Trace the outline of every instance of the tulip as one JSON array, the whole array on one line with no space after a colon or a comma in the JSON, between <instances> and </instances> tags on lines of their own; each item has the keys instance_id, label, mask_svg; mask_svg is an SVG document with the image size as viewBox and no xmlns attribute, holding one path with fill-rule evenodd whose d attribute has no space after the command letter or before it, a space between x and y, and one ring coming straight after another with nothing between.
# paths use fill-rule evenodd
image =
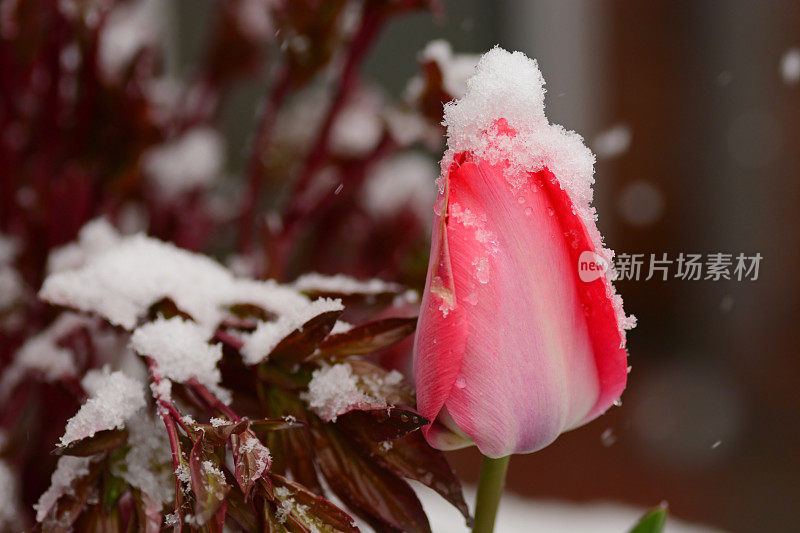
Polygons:
<instances>
[{"instance_id":1,"label":"tulip","mask_svg":"<svg viewBox=\"0 0 800 533\"><path fill-rule=\"evenodd\" d=\"M581 426L600 415L619 399L627 380L624 328L632 326L632 318L625 317L608 275L581 276L578 259L596 258L593 266L602 270L611 254L603 248L590 205L593 157L578 135L548 123L544 116L542 78L534 60L496 48L482 58L463 98L444 108L450 148L443 161L433 227L431 256L414 349L414 368L419 412L433 422L422 430L431 445L442 450L475 444L489 459L536 451L552 443L562 432Z\"/></svg>"}]
</instances>

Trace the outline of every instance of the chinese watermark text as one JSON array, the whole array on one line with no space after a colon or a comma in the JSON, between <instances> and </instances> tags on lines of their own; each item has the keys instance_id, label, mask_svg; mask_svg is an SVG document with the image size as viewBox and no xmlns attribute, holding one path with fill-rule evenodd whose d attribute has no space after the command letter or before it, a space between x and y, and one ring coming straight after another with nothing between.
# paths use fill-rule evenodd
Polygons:
<instances>
[{"instance_id":1,"label":"chinese watermark text","mask_svg":"<svg viewBox=\"0 0 800 533\"><path fill-rule=\"evenodd\" d=\"M676 257L669 258L667 253L634 254L620 253L616 255L611 265L599 255L587 250L580 255L578 267L580 279L585 282L591 282L605 274L610 267L616 271L616 280L657 280L666 281L670 279L676 279L692 281L708 280L713 281L727 280L746 281L757 281L759 274L759 268L762 257L759 252L753 255L725 253L715 253L701 254L680 252Z\"/></svg>"}]
</instances>

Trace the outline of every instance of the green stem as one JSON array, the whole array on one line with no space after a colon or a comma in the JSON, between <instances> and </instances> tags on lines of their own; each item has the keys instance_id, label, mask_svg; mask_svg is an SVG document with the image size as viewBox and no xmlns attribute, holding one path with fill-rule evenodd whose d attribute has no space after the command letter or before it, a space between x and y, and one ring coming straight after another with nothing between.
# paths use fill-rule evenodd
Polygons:
<instances>
[{"instance_id":1,"label":"green stem","mask_svg":"<svg viewBox=\"0 0 800 533\"><path fill-rule=\"evenodd\" d=\"M479 484L477 493L473 533L492 533L501 496L504 488L507 469L509 464L510 456L495 459L484 456L483 460Z\"/></svg>"}]
</instances>

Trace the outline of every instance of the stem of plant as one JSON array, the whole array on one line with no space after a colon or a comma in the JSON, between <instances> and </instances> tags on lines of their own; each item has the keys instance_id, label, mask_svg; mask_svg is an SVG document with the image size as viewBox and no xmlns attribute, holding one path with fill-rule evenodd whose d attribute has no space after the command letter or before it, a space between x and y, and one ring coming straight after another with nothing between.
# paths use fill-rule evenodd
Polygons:
<instances>
[{"instance_id":1,"label":"stem of plant","mask_svg":"<svg viewBox=\"0 0 800 533\"><path fill-rule=\"evenodd\" d=\"M498 508L504 487L510 456L495 459L484 456L483 460L475 507L475 519L473 533L493 533Z\"/></svg>"}]
</instances>

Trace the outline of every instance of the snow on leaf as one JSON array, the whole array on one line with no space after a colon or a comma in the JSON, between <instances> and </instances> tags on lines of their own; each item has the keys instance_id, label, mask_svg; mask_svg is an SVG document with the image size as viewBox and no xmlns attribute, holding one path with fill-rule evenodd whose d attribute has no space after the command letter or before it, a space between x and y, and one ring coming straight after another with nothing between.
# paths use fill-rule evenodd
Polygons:
<instances>
[{"instance_id":1,"label":"snow on leaf","mask_svg":"<svg viewBox=\"0 0 800 533\"><path fill-rule=\"evenodd\" d=\"M454 54L450 43L444 40L438 39L428 43L419 56L420 63L431 62L436 63L442 75L443 87L451 97L460 97L466 92L468 79L472 76L480 59L480 55L470 54Z\"/></svg>"},{"instance_id":2,"label":"snow on leaf","mask_svg":"<svg viewBox=\"0 0 800 533\"><path fill-rule=\"evenodd\" d=\"M124 423L145 406L143 385L139 382L130 378L120 371L112 372L106 369L89 371L83 379L82 384L90 395L89 399L81 407L77 414L67 421L65 432L59 442L59 446L65 446L74 441L92 436L99 431L123 427Z\"/></svg>"},{"instance_id":3,"label":"snow on leaf","mask_svg":"<svg viewBox=\"0 0 800 533\"><path fill-rule=\"evenodd\" d=\"M359 294L374 295L386 293L397 293L402 291L403 287L395 283L388 282L378 279L360 280L341 274L330 276L314 273L308 273L299 277L290 285L297 290L306 293L345 294Z\"/></svg>"},{"instance_id":4,"label":"snow on leaf","mask_svg":"<svg viewBox=\"0 0 800 533\"><path fill-rule=\"evenodd\" d=\"M230 403L230 393L219 386L221 376L217 364L222 356L222 349L220 344L208 344L211 332L195 322L178 317L167 319L160 318L136 328L131 337L131 345L138 354L152 358L156 363L160 372L165 378L175 381L185 383L193 378L205 386L226 403Z\"/></svg>"},{"instance_id":5,"label":"snow on leaf","mask_svg":"<svg viewBox=\"0 0 800 533\"><path fill-rule=\"evenodd\" d=\"M340 299L319 298L313 302L297 309L293 312L282 315L276 321L266 322L260 322L254 332L245 336L242 352L246 364L254 365L260 362L294 332L302 329L305 324L316 317L326 313L340 311L344 309ZM330 333L330 326L325 334Z\"/></svg>"},{"instance_id":6,"label":"snow on leaf","mask_svg":"<svg viewBox=\"0 0 800 533\"><path fill-rule=\"evenodd\" d=\"M95 320L72 313L67 312L60 315L52 324L42 331L28 338L16 353L12 363L4 371L0 380L0 399L4 398L27 374L36 374L46 381L54 381L60 378L76 375L77 370L73 353L69 350L60 346L58 342L72 332L83 327L93 327Z\"/></svg>"},{"instance_id":7,"label":"snow on leaf","mask_svg":"<svg viewBox=\"0 0 800 533\"><path fill-rule=\"evenodd\" d=\"M136 416L126 424L129 434L128 443L130 447L123 461L113 465L112 472L121 477L131 485L139 489L156 502L170 502L174 496L174 483L172 475L172 463L168 439L160 420L154 419L150 416Z\"/></svg>"},{"instance_id":8,"label":"snow on leaf","mask_svg":"<svg viewBox=\"0 0 800 533\"><path fill-rule=\"evenodd\" d=\"M71 487L75 481L89 473L89 466L92 461L92 457L80 457L64 456L59 459L56 469L51 478L51 484L45 493L43 493L37 503L33 506L36 512L36 520L41 523L60 497L66 494L72 494L74 489Z\"/></svg>"},{"instance_id":9,"label":"snow on leaf","mask_svg":"<svg viewBox=\"0 0 800 533\"><path fill-rule=\"evenodd\" d=\"M340 363L330 366L326 365L314 371L306 393L301 396L315 412L323 419L327 421L336 421L337 417L342 414L354 409L370 409L387 406L384 388L398 385L402 380L402 375L394 371L382 377L376 376L369 377L356 374L349 363Z\"/></svg>"},{"instance_id":10,"label":"snow on leaf","mask_svg":"<svg viewBox=\"0 0 800 533\"><path fill-rule=\"evenodd\" d=\"M51 303L98 314L113 324L132 330L155 302L168 299L197 322L213 330L227 314L230 305L246 303L256 305L276 314L293 312L298 307L308 303L308 299L291 288L280 286L272 281L258 281L236 278L224 267L212 259L141 234L121 238L114 246L90 253L78 268L53 273L46 278L39 296Z\"/></svg>"}]
</instances>

